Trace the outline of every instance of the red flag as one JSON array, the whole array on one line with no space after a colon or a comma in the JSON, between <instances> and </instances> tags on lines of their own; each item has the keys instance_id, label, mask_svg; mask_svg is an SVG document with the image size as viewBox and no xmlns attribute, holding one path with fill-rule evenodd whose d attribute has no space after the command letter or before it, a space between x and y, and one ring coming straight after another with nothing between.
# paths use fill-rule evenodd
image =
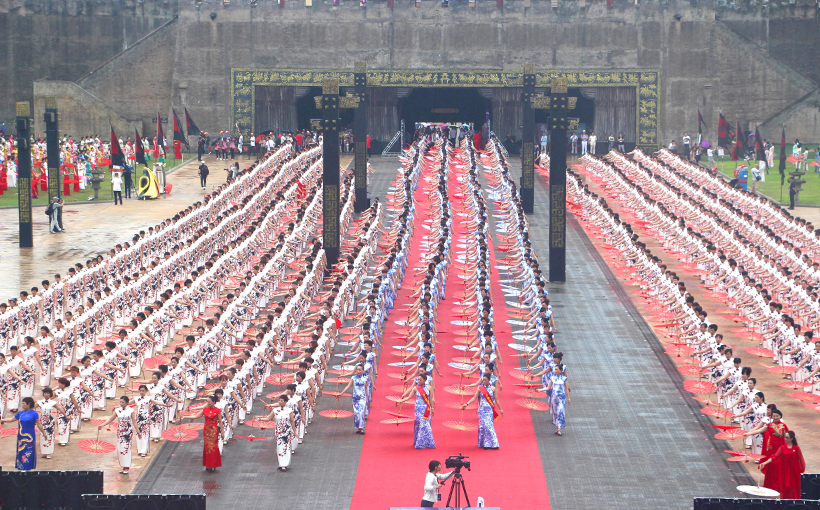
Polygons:
<instances>
[{"instance_id":1,"label":"red flag","mask_svg":"<svg viewBox=\"0 0 820 510\"><path fill-rule=\"evenodd\" d=\"M724 115L719 113L718 143L717 145L725 148L727 145L727 139L730 133L730 127Z\"/></svg>"},{"instance_id":2,"label":"red flag","mask_svg":"<svg viewBox=\"0 0 820 510\"><path fill-rule=\"evenodd\" d=\"M756 124L755 133L755 158L759 161L765 161L766 157L763 143L759 131L758 127Z\"/></svg>"},{"instance_id":3,"label":"red flag","mask_svg":"<svg viewBox=\"0 0 820 510\"><path fill-rule=\"evenodd\" d=\"M744 141L745 135L738 121L737 123L736 134L736 143L733 149L732 156L733 161L737 161L739 159L743 159L745 151L745 145Z\"/></svg>"},{"instance_id":4,"label":"red flag","mask_svg":"<svg viewBox=\"0 0 820 510\"><path fill-rule=\"evenodd\" d=\"M111 136L110 153L110 167L116 166L123 167L124 165L124 159L122 151L115 133L112 126L110 136Z\"/></svg>"},{"instance_id":5,"label":"red flag","mask_svg":"<svg viewBox=\"0 0 820 510\"><path fill-rule=\"evenodd\" d=\"M182 129L182 125L180 120L174 109L172 109L173 119L173 127L174 141L178 141L185 144L187 148L189 147L184 133Z\"/></svg>"},{"instance_id":6,"label":"red flag","mask_svg":"<svg viewBox=\"0 0 820 510\"><path fill-rule=\"evenodd\" d=\"M201 134L201 131L196 125L189 114L186 107L184 110L186 121L187 135L197 135Z\"/></svg>"},{"instance_id":7,"label":"red flag","mask_svg":"<svg viewBox=\"0 0 820 510\"><path fill-rule=\"evenodd\" d=\"M142 140L137 130L135 128L135 153L136 163L146 165L147 163L145 158L145 154Z\"/></svg>"}]
</instances>

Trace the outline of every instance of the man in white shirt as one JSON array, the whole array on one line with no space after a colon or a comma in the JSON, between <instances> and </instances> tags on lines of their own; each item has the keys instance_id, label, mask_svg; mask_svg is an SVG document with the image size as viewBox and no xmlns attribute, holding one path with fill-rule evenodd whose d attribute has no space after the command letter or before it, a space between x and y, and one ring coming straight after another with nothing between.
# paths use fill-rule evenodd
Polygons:
<instances>
[{"instance_id":1,"label":"man in white shirt","mask_svg":"<svg viewBox=\"0 0 820 510\"><path fill-rule=\"evenodd\" d=\"M112 178L112 187L114 198L115 205L117 205L117 201L119 200L119 204L122 205L122 186L123 182L119 172L114 172Z\"/></svg>"},{"instance_id":2,"label":"man in white shirt","mask_svg":"<svg viewBox=\"0 0 820 510\"><path fill-rule=\"evenodd\" d=\"M424 495L421 503L421 507L433 507L435 503L439 500L438 491L443 485L440 481L444 481L454 474L455 471L445 474L441 473L441 463L435 459L429 462L429 471L425 476Z\"/></svg>"}]
</instances>

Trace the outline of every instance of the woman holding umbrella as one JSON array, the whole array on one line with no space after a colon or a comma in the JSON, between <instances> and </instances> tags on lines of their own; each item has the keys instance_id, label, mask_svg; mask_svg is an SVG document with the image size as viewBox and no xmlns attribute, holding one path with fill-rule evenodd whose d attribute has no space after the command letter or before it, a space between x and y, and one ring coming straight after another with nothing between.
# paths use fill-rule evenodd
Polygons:
<instances>
[{"instance_id":1,"label":"woman holding umbrella","mask_svg":"<svg viewBox=\"0 0 820 510\"><path fill-rule=\"evenodd\" d=\"M209 396L205 407L192 416L183 416L182 420L188 419L195 420L204 416L205 420L205 425L203 431L204 444L203 447L203 465L207 472L214 472L216 468L221 467L221 455L219 446L219 442L222 432L219 416L221 411L216 405L218 398L213 395Z\"/></svg>"},{"instance_id":2,"label":"woman holding umbrella","mask_svg":"<svg viewBox=\"0 0 820 510\"><path fill-rule=\"evenodd\" d=\"M362 364L357 364L354 370L354 374L351 379L339 394L344 394L346 390L353 386L352 402L354 411L354 425L357 434L364 434L365 422L366 421L369 383L369 376L364 374L364 368Z\"/></svg>"},{"instance_id":3,"label":"woman holding umbrella","mask_svg":"<svg viewBox=\"0 0 820 510\"><path fill-rule=\"evenodd\" d=\"M9 422L18 421L17 452L15 466L19 471L26 471L35 469L36 463L35 426L39 429L42 434L46 434L39 419L39 413L34 410L35 402L32 397L24 397L21 402L22 409L13 416L15 417L0 420L0 424Z\"/></svg>"},{"instance_id":4,"label":"woman holding umbrella","mask_svg":"<svg viewBox=\"0 0 820 510\"><path fill-rule=\"evenodd\" d=\"M288 397L285 395L280 395L276 404L269 415L258 419L261 421L268 421L275 420L275 430L277 445L277 456L279 464L279 470L286 471L289 466L292 452L291 443L293 439L295 428L295 421L292 410L287 405Z\"/></svg>"},{"instance_id":5,"label":"woman holding umbrella","mask_svg":"<svg viewBox=\"0 0 820 510\"><path fill-rule=\"evenodd\" d=\"M469 405L477 399L479 400L479 406L477 412L479 417L478 440L478 446L487 449L499 449L499 443L494 428L494 420L505 413L498 404L490 374L486 373L482 377L482 381L473 397L467 402L462 405L462 409L466 409Z\"/></svg>"},{"instance_id":6,"label":"woman holding umbrella","mask_svg":"<svg viewBox=\"0 0 820 510\"><path fill-rule=\"evenodd\" d=\"M113 413L101 424L97 428L100 430L115 420L117 420L117 435L118 439L117 444L118 459L122 469L120 474L128 474L132 460L132 448L133 436L135 432L139 435L140 433L135 420L136 408L129 406L129 397L125 395L120 397L120 406L114 409Z\"/></svg>"},{"instance_id":7,"label":"woman holding umbrella","mask_svg":"<svg viewBox=\"0 0 820 510\"><path fill-rule=\"evenodd\" d=\"M403 397L396 401L396 406L411 399L415 394L416 400L414 410L415 419L414 424L414 448L419 449L436 448L432 432L430 421L433 413L431 401L430 388L427 384L427 375L422 374L417 377L415 387L410 387Z\"/></svg>"},{"instance_id":8,"label":"woman holding umbrella","mask_svg":"<svg viewBox=\"0 0 820 510\"><path fill-rule=\"evenodd\" d=\"M550 396L550 406L553 418L553 423L557 428L555 434L561 436L565 423L565 406L570 402L569 395L570 389L567 381L567 377L563 375L564 369L564 365L559 363L554 366L553 371L549 378L549 382L547 386L547 391Z\"/></svg>"}]
</instances>

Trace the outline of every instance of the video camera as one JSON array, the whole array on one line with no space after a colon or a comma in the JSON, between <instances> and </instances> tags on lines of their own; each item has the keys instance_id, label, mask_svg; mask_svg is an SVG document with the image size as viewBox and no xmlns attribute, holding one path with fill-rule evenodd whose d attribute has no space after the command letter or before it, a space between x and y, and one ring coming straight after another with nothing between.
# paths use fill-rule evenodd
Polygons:
<instances>
[{"instance_id":1,"label":"video camera","mask_svg":"<svg viewBox=\"0 0 820 510\"><path fill-rule=\"evenodd\" d=\"M461 455L459 451L459 455L453 456L449 456L445 461L445 468L454 468L456 473L460 473L461 468L463 467L470 471L470 467L471 462L468 460L463 460L469 458L469 457Z\"/></svg>"}]
</instances>

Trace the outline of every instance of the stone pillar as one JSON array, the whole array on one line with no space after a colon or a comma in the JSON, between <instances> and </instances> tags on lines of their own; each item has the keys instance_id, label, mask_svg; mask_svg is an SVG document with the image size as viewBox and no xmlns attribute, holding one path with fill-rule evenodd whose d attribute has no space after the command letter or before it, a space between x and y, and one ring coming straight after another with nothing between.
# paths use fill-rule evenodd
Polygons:
<instances>
[{"instance_id":1,"label":"stone pillar","mask_svg":"<svg viewBox=\"0 0 820 510\"><path fill-rule=\"evenodd\" d=\"M354 70L354 78L355 94L359 99L359 103L354 113L355 160L355 201L354 208L356 212L361 212L369 208L370 204L367 195L367 123L367 109L366 88L367 84L366 63L362 62L356 62Z\"/></svg>"},{"instance_id":2,"label":"stone pillar","mask_svg":"<svg viewBox=\"0 0 820 510\"><path fill-rule=\"evenodd\" d=\"M521 201L525 213L532 214L534 210L534 141L535 111L530 101L535 95L535 88L536 80L534 64L525 64L524 67L522 100L523 108L522 161Z\"/></svg>"},{"instance_id":3,"label":"stone pillar","mask_svg":"<svg viewBox=\"0 0 820 510\"><path fill-rule=\"evenodd\" d=\"M326 254L328 267L334 266L338 261L340 245L339 218L340 214L339 207L340 162L338 125L339 121L339 82L337 78L328 78L323 80L322 89L323 123L323 246Z\"/></svg>"},{"instance_id":4,"label":"stone pillar","mask_svg":"<svg viewBox=\"0 0 820 510\"><path fill-rule=\"evenodd\" d=\"M567 138L567 113L568 109L567 88L567 78L557 77L551 80L550 117L551 140L550 149L550 167L549 190L550 196L549 261L549 281L566 281L566 176L567 160L566 156Z\"/></svg>"},{"instance_id":5,"label":"stone pillar","mask_svg":"<svg viewBox=\"0 0 820 510\"><path fill-rule=\"evenodd\" d=\"M48 191L49 203L53 198L61 196L60 175L60 153L58 129L58 114L57 110L56 97L52 96L46 96L45 101L46 106L44 118L46 129L47 154L48 174Z\"/></svg>"},{"instance_id":6,"label":"stone pillar","mask_svg":"<svg viewBox=\"0 0 820 510\"><path fill-rule=\"evenodd\" d=\"M32 205L31 201L32 191L31 156L30 133L30 106L28 102L17 102L16 107L17 147L18 151L18 181L19 241L19 248L33 248L32 213Z\"/></svg>"}]
</instances>

